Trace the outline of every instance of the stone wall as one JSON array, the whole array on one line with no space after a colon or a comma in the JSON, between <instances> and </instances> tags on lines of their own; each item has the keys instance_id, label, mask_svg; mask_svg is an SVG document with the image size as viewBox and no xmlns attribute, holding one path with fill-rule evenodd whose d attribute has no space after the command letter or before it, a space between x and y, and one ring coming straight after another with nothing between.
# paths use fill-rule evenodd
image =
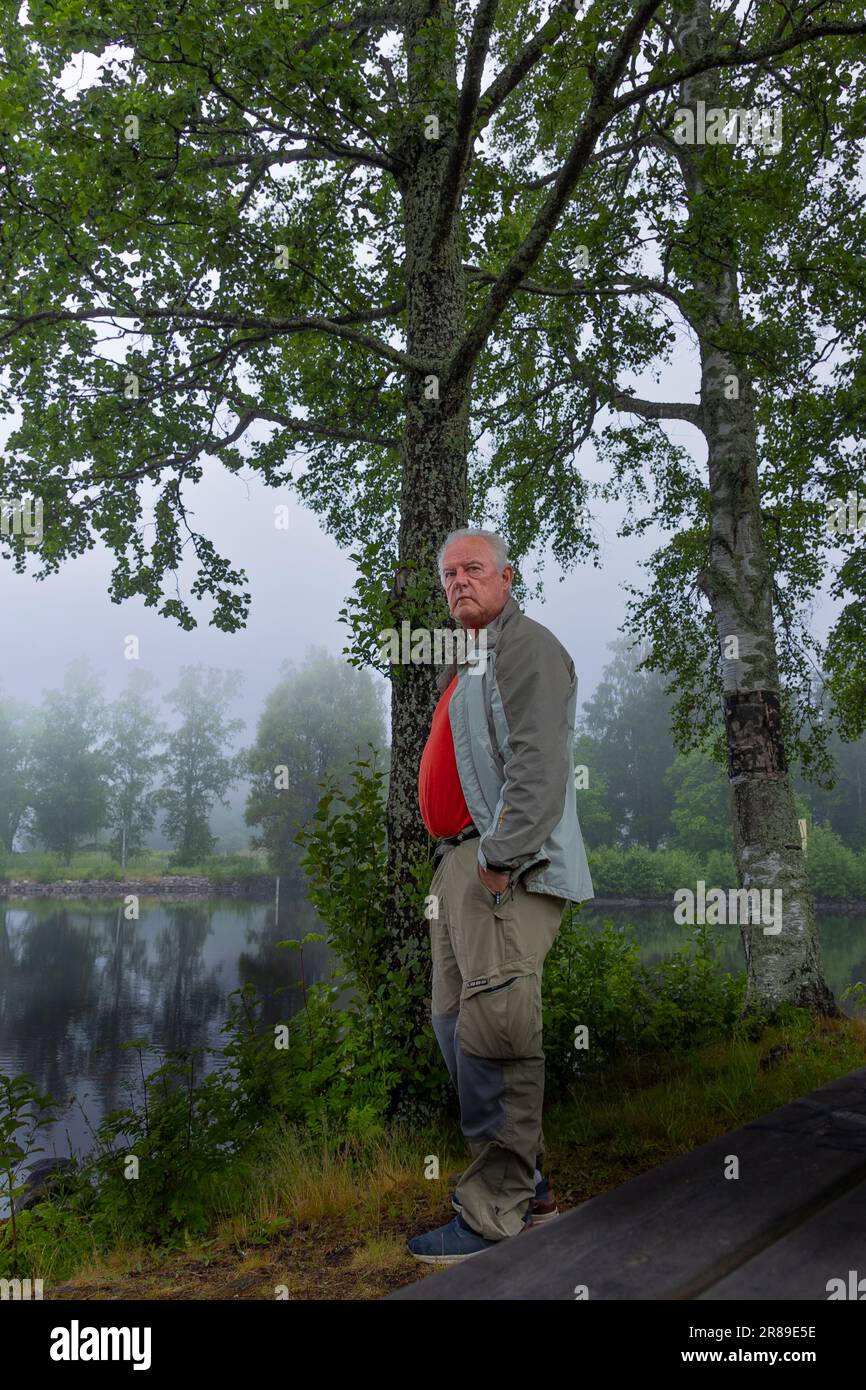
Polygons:
<instances>
[{"instance_id":1,"label":"stone wall","mask_svg":"<svg viewBox=\"0 0 866 1390\"><path fill-rule=\"evenodd\" d=\"M267 875L237 879L217 879L205 877L177 875L167 875L156 879L94 880L62 880L46 883L29 880L0 881L0 898L120 898L128 895L195 898L236 897L271 901L275 892L275 877Z\"/></svg>"}]
</instances>

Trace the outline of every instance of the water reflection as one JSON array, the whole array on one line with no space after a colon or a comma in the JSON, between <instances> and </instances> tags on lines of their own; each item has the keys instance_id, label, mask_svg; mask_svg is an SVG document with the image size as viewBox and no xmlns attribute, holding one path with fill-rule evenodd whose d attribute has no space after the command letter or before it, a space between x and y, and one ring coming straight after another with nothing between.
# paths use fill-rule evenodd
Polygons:
<instances>
[{"instance_id":1,"label":"water reflection","mask_svg":"<svg viewBox=\"0 0 866 1390\"><path fill-rule=\"evenodd\" d=\"M314 910L298 896L283 901L278 922L272 905L233 899L173 902L142 898L139 921L126 921L121 905L103 900L0 900L0 1071L13 1075L28 1073L41 1091L51 1093L64 1107L42 1141L48 1154L89 1148L89 1131L106 1111L128 1103L131 1087L138 1093L139 1061L121 1044L140 1037L166 1048L220 1047L230 991L249 983L264 997L265 1018L270 1024L293 1017L303 1005L301 965L307 987L331 974L331 955L325 943L308 944L302 953L278 948L278 941L322 929ZM820 927L825 974L837 998L846 985L866 978L866 917L824 914ZM585 911L583 919L598 928L607 916L621 925L634 925L644 961L654 962L682 947L688 935L664 909ZM716 928L724 968L736 973L744 967L738 927Z\"/></svg>"},{"instance_id":2,"label":"water reflection","mask_svg":"<svg viewBox=\"0 0 866 1390\"><path fill-rule=\"evenodd\" d=\"M64 1110L42 1140L49 1154L88 1147L88 1133L106 1111L126 1103L140 1076L138 1058L120 1045L139 1037L168 1048L216 1047L225 1041L220 1029L228 1013L230 991L250 982L262 994L267 1022L290 1019L302 1006L300 952L278 948L277 941L322 929L310 904L282 905L278 923L272 905L231 900L169 902L142 898L139 921L126 920L122 906L107 901L47 900L0 901L0 1071L12 1075L29 1074L41 1091L50 1093L65 1107L74 1095L80 1104ZM303 973L307 986L330 976L330 954L324 942L303 947Z\"/></svg>"}]
</instances>

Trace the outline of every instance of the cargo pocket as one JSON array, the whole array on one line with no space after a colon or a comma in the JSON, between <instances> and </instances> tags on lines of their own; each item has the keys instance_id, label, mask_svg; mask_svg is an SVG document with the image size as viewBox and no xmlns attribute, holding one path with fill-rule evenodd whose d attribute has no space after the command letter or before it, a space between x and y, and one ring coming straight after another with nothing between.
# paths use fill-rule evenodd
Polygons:
<instances>
[{"instance_id":1,"label":"cargo pocket","mask_svg":"<svg viewBox=\"0 0 866 1390\"><path fill-rule=\"evenodd\" d=\"M532 956L497 966L486 975L465 982L462 990L457 1029L460 1047L466 1055L503 1060L512 1060L536 1054L540 1045L541 1022L540 984L536 969L536 957Z\"/></svg>"},{"instance_id":2,"label":"cargo pocket","mask_svg":"<svg viewBox=\"0 0 866 1390\"><path fill-rule=\"evenodd\" d=\"M525 933L521 933L520 923L516 912L512 886L500 904L492 904L491 909L495 923L495 935L497 942L495 954L508 960L518 960L525 949Z\"/></svg>"}]
</instances>

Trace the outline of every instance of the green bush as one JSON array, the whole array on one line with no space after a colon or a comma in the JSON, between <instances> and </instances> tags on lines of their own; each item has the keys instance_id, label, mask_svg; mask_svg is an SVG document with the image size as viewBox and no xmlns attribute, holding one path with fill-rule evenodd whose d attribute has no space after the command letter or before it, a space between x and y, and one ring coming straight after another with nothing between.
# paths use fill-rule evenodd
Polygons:
<instances>
[{"instance_id":1,"label":"green bush","mask_svg":"<svg viewBox=\"0 0 866 1390\"><path fill-rule=\"evenodd\" d=\"M725 851L711 850L701 856L675 847L654 851L639 847L602 846L587 852L596 896L669 897L677 887L691 886L701 879L710 887L734 888L737 881L733 855ZM846 846L830 827L815 826L810 829L807 845L807 864L812 891L822 898L866 897L866 850L856 851Z\"/></svg>"},{"instance_id":2,"label":"green bush","mask_svg":"<svg viewBox=\"0 0 866 1390\"><path fill-rule=\"evenodd\" d=\"M204 1049L165 1051L137 1042L127 1046L162 1053L162 1063L144 1078L141 1102L105 1115L97 1132L97 1150L91 1164L100 1192L90 1220L97 1236L121 1231L127 1238L168 1245L189 1233L207 1230L212 1210L218 1203L237 1199L242 1191L245 1151L262 1119L253 1100L241 1087L231 1053L226 1053L223 1066L196 1081Z\"/></svg>"},{"instance_id":3,"label":"green bush","mask_svg":"<svg viewBox=\"0 0 866 1390\"><path fill-rule=\"evenodd\" d=\"M640 846L627 848L606 846L587 852L594 889L597 896L669 897L675 889L692 883L702 876L699 858L686 850L674 849L652 851Z\"/></svg>"},{"instance_id":4,"label":"green bush","mask_svg":"<svg viewBox=\"0 0 866 1390\"><path fill-rule=\"evenodd\" d=\"M26 1160L44 1151L35 1141L40 1128L53 1119L55 1106L50 1096L41 1094L27 1076L11 1077L0 1073L0 1196L10 1208L10 1218L0 1226L0 1277L28 1277L31 1273L27 1252L25 1213L16 1216L14 1202L24 1192L23 1166Z\"/></svg>"},{"instance_id":5,"label":"green bush","mask_svg":"<svg viewBox=\"0 0 866 1390\"><path fill-rule=\"evenodd\" d=\"M708 886L727 888L737 887L737 875L735 861L732 853L728 851L712 850L705 857L701 871L697 875L695 881L701 877Z\"/></svg>"},{"instance_id":6,"label":"green bush","mask_svg":"<svg viewBox=\"0 0 866 1390\"><path fill-rule=\"evenodd\" d=\"M0 846L0 879L29 879L45 883L69 880L96 880L119 881L126 878L157 877L167 874L209 877L216 879L238 879L268 875L266 856L253 852L238 852L211 855L197 863L180 866L173 865L170 852L162 850L143 850L129 859L126 869L122 870L118 861L108 849L83 850L76 853L69 865L64 864L60 855L53 852L33 851L3 857Z\"/></svg>"},{"instance_id":7,"label":"green bush","mask_svg":"<svg viewBox=\"0 0 866 1390\"><path fill-rule=\"evenodd\" d=\"M685 945L672 956L652 966L642 965L634 928L605 919L600 933L582 922L579 913L573 909L565 915L560 931L546 960L543 981L545 1051L548 1074L562 1082L599 1069L620 1054L667 1049L685 1049L730 1033L739 1015L745 991L745 971L737 979L722 971L719 944L708 927L692 927ZM580 1024L588 1028L588 1049L576 1047L575 1030Z\"/></svg>"},{"instance_id":8,"label":"green bush","mask_svg":"<svg viewBox=\"0 0 866 1390\"><path fill-rule=\"evenodd\" d=\"M351 992L340 1023L338 1064L322 1103L356 1113L378 1113L421 1123L436 1116L447 1094L447 1078L429 1021L429 932L423 929L396 950L387 921L385 805L386 774L378 766L375 750L370 760L353 764L351 791L340 791L332 778L327 780L313 822L297 836L306 851L302 866L308 876L309 897L328 930L328 940L341 963L342 976L330 997L322 989L313 997L323 1016L342 988ZM403 888L421 923L432 870L428 862L407 870Z\"/></svg>"},{"instance_id":9,"label":"green bush","mask_svg":"<svg viewBox=\"0 0 866 1390\"><path fill-rule=\"evenodd\" d=\"M810 883L814 893L821 897L866 897L866 851L857 852L845 845L837 834L830 827L812 826L809 832L807 843L807 865Z\"/></svg>"}]
</instances>

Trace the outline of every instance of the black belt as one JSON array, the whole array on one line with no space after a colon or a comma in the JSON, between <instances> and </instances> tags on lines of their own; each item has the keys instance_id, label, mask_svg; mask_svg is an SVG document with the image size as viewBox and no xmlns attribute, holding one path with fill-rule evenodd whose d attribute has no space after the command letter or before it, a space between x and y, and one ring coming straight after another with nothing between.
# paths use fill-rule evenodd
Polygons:
<instances>
[{"instance_id":1,"label":"black belt","mask_svg":"<svg viewBox=\"0 0 866 1390\"><path fill-rule=\"evenodd\" d=\"M455 847L465 840L479 836L480 833L475 825L471 824L456 835L452 837L447 837L440 839L437 846L437 850L442 847L446 846Z\"/></svg>"}]
</instances>

